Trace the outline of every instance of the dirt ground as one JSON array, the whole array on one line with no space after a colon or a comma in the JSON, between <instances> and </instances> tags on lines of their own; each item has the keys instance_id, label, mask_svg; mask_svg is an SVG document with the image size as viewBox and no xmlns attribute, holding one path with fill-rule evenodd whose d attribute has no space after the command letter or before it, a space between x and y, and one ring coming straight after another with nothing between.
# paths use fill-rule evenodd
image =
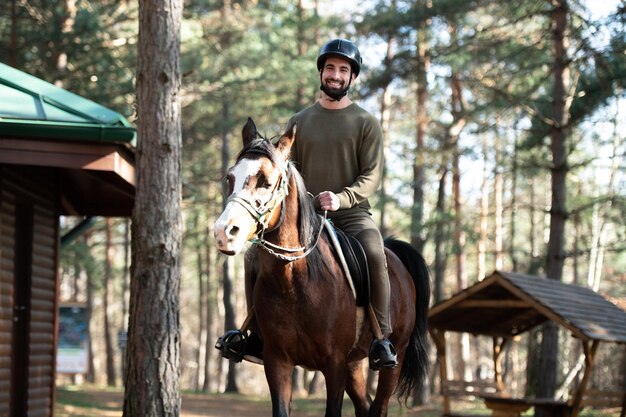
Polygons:
<instances>
[{"instance_id":1,"label":"dirt ground","mask_svg":"<svg viewBox=\"0 0 626 417\"><path fill-rule=\"evenodd\" d=\"M260 400L249 399L242 396L225 394L221 395L182 394L181 417L204 417L231 416L252 417L272 415L267 403ZM56 417L118 417L122 416L123 393L105 390L101 391L93 388L86 388L79 391L69 391L62 389L58 390L56 409ZM307 413L298 415L302 417L308 417Z\"/></svg>"},{"instance_id":2,"label":"dirt ground","mask_svg":"<svg viewBox=\"0 0 626 417\"><path fill-rule=\"evenodd\" d=\"M235 394L182 394L182 402L181 417L222 417L227 416L250 417L266 417L271 415L271 404L268 398L259 398ZM123 392L89 387L71 388L61 388L57 389L57 402L55 410L55 417L122 417ZM292 406L292 417L311 417L324 415L324 399L295 399ZM389 415L408 417L431 417L440 415L440 411L430 410L410 410L398 407L396 401ZM351 402L347 398L344 402L344 415L351 416Z\"/></svg>"}]
</instances>

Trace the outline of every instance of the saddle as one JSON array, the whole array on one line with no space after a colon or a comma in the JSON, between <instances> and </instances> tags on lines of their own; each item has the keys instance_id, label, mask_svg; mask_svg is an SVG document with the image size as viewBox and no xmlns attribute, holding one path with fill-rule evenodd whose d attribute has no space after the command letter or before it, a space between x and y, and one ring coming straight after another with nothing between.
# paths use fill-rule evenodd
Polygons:
<instances>
[{"instance_id":1,"label":"saddle","mask_svg":"<svg viewBox=\"0 0 626 417\"><path fill-rule=\"evenodd\" d=\"M370 297L370 282L369 271L366 254L360 242L355 238L334 227L330 220L326 219L325 226L331 238L332 245L336 255L343 268L354 295L357 306L362 307L368 305Z\"/></svg>"}]
</instances>

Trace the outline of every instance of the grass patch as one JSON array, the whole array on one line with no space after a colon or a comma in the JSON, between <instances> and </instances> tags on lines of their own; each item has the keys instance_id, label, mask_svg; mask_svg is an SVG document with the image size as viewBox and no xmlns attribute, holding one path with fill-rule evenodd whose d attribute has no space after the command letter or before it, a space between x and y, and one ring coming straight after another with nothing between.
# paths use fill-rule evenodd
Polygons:
<instances>
[{"instance_id":1,"label":"grass patch","mask_svg":"<svg viewBox=\"0 0 626 417\"><path fill-rule=\"evenodd\" d=\"M122 415L123 392L119 389L98 387L70 386L57 387L56 393L55 416L60 417L116 417Z\"/></svg>"}]
</instances>

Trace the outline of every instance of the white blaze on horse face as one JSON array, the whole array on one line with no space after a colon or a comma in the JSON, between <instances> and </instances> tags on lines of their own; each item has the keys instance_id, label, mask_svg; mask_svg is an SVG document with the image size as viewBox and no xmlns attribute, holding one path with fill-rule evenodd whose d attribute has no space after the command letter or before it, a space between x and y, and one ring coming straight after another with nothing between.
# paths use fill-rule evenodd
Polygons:
<instances>
[{"instance_id":1,"label":"white blaze on horse face","mask_svg":"<svg viewBox=\"0 0 626 417\"><path fill-rule=\"evenodd\" d=\"M257 226L256 220L252 216L241 204L231 201L226 206L224 210L214 225L214 233L218 250L229 255L234 255L240 253L245 244L252 236L256 230ZM234 180L232 192L247 200L254 201L253 195L245 189L249 179L257 175L260 171L262 162L258 159L253 160L247 159L243 159L231 169L230 175Z\"/></svg>"}]
</instances>

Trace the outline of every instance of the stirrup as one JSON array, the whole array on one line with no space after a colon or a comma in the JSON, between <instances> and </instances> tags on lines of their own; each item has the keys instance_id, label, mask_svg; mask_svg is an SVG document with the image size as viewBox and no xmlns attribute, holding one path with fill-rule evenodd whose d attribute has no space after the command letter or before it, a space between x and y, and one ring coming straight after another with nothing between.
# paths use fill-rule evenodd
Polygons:
<instances>
[{"instance_id":1,"label":"stirrup","mask_svg":"<svg viewBox=\"0 0 626 417\"><path fill-rule=\"evenodd\" d=\"M247 343L248 335L240 330L230 330L220 337L219 337L215 345L215 348L220 351L221 356L225 358L236 362L240 362L244 359L246 343Z\"/></svg>"},{"instance_id":2,"label":"stirrup","mask_svg":"<svg viewBox=\"0 0 626 417\"><path fill-rule=\"evenodd\" d=\"M369 352L369 366L371 370L390 369L396 368L398 366L397 357L397 353L393 345L386 337L382 339L374 339Z\"/></svg>"}]
</instances>

